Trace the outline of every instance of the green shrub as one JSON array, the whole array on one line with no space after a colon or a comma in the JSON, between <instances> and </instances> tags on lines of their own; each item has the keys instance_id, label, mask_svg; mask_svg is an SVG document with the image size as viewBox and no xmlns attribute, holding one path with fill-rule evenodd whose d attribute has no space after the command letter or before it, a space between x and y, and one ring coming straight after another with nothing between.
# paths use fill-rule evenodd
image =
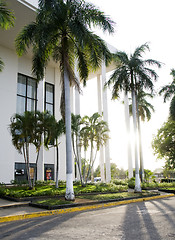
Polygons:
<instances>
[{"instance_id":1,"label":"green shrub","mask_svg":"<svg viewBox=\"0 0 175 240\"><path fill-rule=\"evenodd\" d=\"M127 180L113 179L112 182L113 183L117 185L128 185L128 180Z\"/></svg>"},{"instance_id":2,"label":"green shrub","mask_svg":"<svg viewBox=\"0 0 175 240\"><path fill-rule=\"evenodd\" d=\"M129 179L128 182L128 187L134 189L135 185L135 177L133 177Z\"/></svg>"}]
</instances>

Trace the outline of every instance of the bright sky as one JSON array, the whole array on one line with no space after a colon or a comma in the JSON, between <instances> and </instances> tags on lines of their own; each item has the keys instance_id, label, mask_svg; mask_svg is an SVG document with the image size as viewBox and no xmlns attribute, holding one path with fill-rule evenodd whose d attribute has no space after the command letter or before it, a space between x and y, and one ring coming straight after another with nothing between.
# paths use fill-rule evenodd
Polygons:
<instances>
[{"instance_id":1,"label":"bright sky","mask_svg":"<svg viewBox=\"0 0 175 240\"><path fill-rule=\"evenodd\" d=\"M158 81L155 85L155 89L159 91L160 87L171 82L170 70L175 67L175 35L174 33L175 17L174 11L175 7L175 0L170 0L166 1L162 0L149 0L145 1L137 0L91 0L91 2L97 6L108 15L116 22L115 29L115 34L112 36L98 32L102 38L119 50L129 53L133 51L138 46L146 42L150 42L150 51L145 55L145 59L150 58L160 61L164 64L161 70L157 70L159 77ZM122 104L117 101L110 101L111 96L109 92L109 116L110 138L111 136L110 144L111 162L115 162L117 166L127 169L127 150L125 142L125 127L124 110ZM157 130L168 117L169 107L169 103L165 104L164 105L162 97L156 97L152 103L155 108L155 113L152 114L152 119L147 123L142 126L142 135L144 159L145 168L153 170L164 165L163 161L159 160L157 162L155 157L152 152L151 143L153 135L156 134ZM84 89L81 108L82 115L87 114L91 114L97 110L97 106L95 104L87 103L92 97L96 95L96 81L89 81L87 89Z\"/></svg>"},{"instance_id":2,"label":"bright sky","mask_svg":"<svg viewBox=\"0 0 175 240\"><path fill-rule=\"evenodd\" d=\"M125 51L128 53L133 52L137 46L149 42L151 51L146 54L144 59L151 58L160 61L164 64L161 70L156 70L159 76L159 80L155 85L156 90L159 91L160 87L171 82L170 70L175 67L175 35L174 33L175 17L174 11L175 7L175 0L149 0L145 1L141 0L91 0L92 3L97 6L116 22L115 29L115 33L111 36L98 32L99 35L106 41L119 50ZM125 142L126 132L125 134L124 113L124 109L122 104L118 101L110 101L111 96L109 91L108 97L109 99L109 116L110 138L111 136L110 144L111 162L115 162L117 166L127 169L127 150ZM155 108L155 113L152 114L152 119L147 123L142 126L142 136L145 168L153 170L158 167L163 166L163 161L156 161L156 157L152 153L151 142L153 136L161 126L168 116L169 107L169 103L165 104L164 105L162 97L156 97L152 103ZM86 88L83 90L84 94L81 98L81 115L90 115L97 111L97 100L95 96L97 96L96 81L89 81ZM36 4L38 0L27 0L30 2ZM93 95L93 100L91 100Z\"/></svg>"}]
</instances>

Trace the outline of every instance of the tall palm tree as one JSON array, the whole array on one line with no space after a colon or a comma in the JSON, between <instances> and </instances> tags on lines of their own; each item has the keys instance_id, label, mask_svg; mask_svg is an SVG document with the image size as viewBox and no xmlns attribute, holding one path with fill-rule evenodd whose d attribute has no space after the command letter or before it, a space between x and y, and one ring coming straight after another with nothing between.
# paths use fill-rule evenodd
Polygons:
<instances>
[{"instance_id":1,"label":"tall palm tree","mask_svg":"<svg viewBox=\"0 0 175 240\"><path fill-rule=\"evenodd\" d=\"M154 86L152 80L157 80L158 76L155 70L149 68L148 66L156 65L157 67L161 67L161 63L155 60L151 59L144 60L141 55L147 50L149 50L149 45L146 43L135 49L134 54L128 55L124 52L118 51L114 56L114 60L116 63L116 69L113 73L110 78L105 85L113 85L112 97L117 96L120 90L127 92L131 92L132 98L132 110L134 130L136 135L137 127L137 120L136 111L137 113L136 104L136 92L140 89L148 89L152 92ZM135 184L135 191L141 192L139 173L138 156L138 150L137 143L135 140L135 167L136 171L135 176L136 177Z\"/></svg>"},{"instance_id":2,"label":"tall palm tree","mask_svg":"<svg viewBox=\"0 0 175 240\"><path fill-rule=\"evenodd\" d=\"M106 63L111 59L111 55L102 39L90 31L91 26L99 26L104 31L113 32L113 22L92 4L86 2L82 0L53 0L47 1L43 0L39 0L39 7L36 21L24 27L16 39L16 46L18 54L22 55L31 44L33 49L33 74L37 76L38 81L44 78L44 70L51 57L56 62L59 61L59 65L61 72L61 77L63 90L62 93L61 110L63 117L65 117L66 135L66 193L65 198L68 200L74 200L72 166L71 128L70 92L70 85L75 84L79 89L79 85L74 73L73 66L76 58L77 58L80 77L85 84L90 67L96 68L100 66L101 62L105 57Z\"/></svg>"},{"instance_id":3,"label":"tall palm tree","mask_svg":"<svg viewBox=\"0 0 175 240\"><path fill-rule=\"evenodd\" d=\"M171 97L175 95L175 69L171 69L171 71L170 75L172 75L173 79L172 83L168 85L163 86L159 92L159 96L160 95L164 94L164 102L165 102L171 98Z\"/></svg>"},{"instance_id":4,"label":"tall palm tree","mask_svg":"<svg viewBox=\"0 0 175 240\"><path fill-rule=\"evenodd\" d=\"M0 28L4 29L6 30L14 25L14 15L12 11L7 8L7 3L5 1L1 0L0 1ZM2 60L0 58L0 72L1 72L4 66L4 64Z\"/></svg>"},{"instance_id":5,"label":"tall palm tree","mask_svg":"<svg viewBox=\"0 0 175 240\"><path fill-rule=\"evenodd\" d=\"M155 112L154 111L154 109L153 105L146 100L147 97L152 98L153 98L153 95L149 93L147 93L142 90L140 90L137 94L137 117L138 129L139 143L139 147L140 165L140 174L141 182L144 178L144 169L143 158L143 154L141 138L141 131L140 120L144 122L147 119L148 122L151 118L151 111ZM132 103L131 105L130 103L129 108L130 115L132 115Z\"/></svg>"}]
</instances>

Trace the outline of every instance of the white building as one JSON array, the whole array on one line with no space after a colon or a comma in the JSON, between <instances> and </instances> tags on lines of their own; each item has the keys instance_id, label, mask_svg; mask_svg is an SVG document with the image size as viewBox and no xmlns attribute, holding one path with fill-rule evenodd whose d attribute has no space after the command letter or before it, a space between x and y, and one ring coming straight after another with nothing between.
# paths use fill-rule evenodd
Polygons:
<instances>
[{"instance_id":1,"label":"white building","mask_svg":"<svg viewBox=\"0 0 175 240\"><path fill-rule=\"evenodd\" d=\"M16 112L21 113L28 109L28 111L37 109L41 111L46 109L52 111L58 121L61 117L60 110L60 94L61 90L60 81L60 72L58 66L54 63L50 62L46 70L45 79L39 83L38 88L36 87L36 83L31 73L32 63L32 59L31 52L19 58L16 53L14 41L23 26L35 20L36 12L35 7L24 0L7 0L8 8L13 9L16 18L14 27L6 31L0 29L0 55L5 65L4 69L0 74L0 107L1 111L0 126L0 131L1 135L0 140L0 182L8 183L12 180L19 178L25 178L25 166L23 156L18 153L12 144L11 140L11 136L8 129L10 123L10 119ZM55 164L56 158L54 149L47 151L43 148L41 151L38 164L37 180L42 180L46 179L48 174L54 181L55 177ZM99 111L102 112L102 100L103 104L104 119L107 120L107 110L106 93L101 94L102 90L101 83L105 81L105 72L113 70L111 65L108 69L103 65L102 69L95 73L92 73L89 78L94 78L96 75L99 83L99 89L98 93L99 97ZM61 137L60 152L59 179L66 180L65 141L65 137ZM72 108L76 114L79 113L79 98L72 88L71 90ZM35 161L35 153L34 149L31 149L31 168ZM106 156L106 165L109 161L109 149L107 145Z\"/></svg>"}]
</instances>

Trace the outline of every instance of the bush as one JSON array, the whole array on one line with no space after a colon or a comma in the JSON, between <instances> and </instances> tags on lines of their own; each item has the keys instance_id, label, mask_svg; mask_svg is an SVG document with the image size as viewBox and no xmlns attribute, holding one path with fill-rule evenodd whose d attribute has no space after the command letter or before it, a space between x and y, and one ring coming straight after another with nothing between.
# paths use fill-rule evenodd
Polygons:
<instances>
[{"instance_id":1,"label":"bush","mask_svg":"<svg viewBox=\"0 0 175 240\"><path fill-rule=\"evenodd\" d=\"M134 189L135 185L135 177L133 177L129 179L128 182L128 187Z\"/></svg>"},{"instance_id":2,"label":"bush","mask_svg":"<svg viewBox=\"0 0 175 240\"><path fill-rule=\"evenodd\" d=\"M163 182L168 183L175 182L175 178L163 178L162 180L161 178L161 183L165 183Z\"/></svg>"},{"instance_id":3,"label":"bush","mask_svg":"<svg viewBox=\"0 0 175 240\"><path fill-rule=\"evenodd\" d=\"M128 181L126 180L125 180L116 179L112 180L112 184L113 183L116 185L128 185Z\"/></svg>"}]
</instances>

